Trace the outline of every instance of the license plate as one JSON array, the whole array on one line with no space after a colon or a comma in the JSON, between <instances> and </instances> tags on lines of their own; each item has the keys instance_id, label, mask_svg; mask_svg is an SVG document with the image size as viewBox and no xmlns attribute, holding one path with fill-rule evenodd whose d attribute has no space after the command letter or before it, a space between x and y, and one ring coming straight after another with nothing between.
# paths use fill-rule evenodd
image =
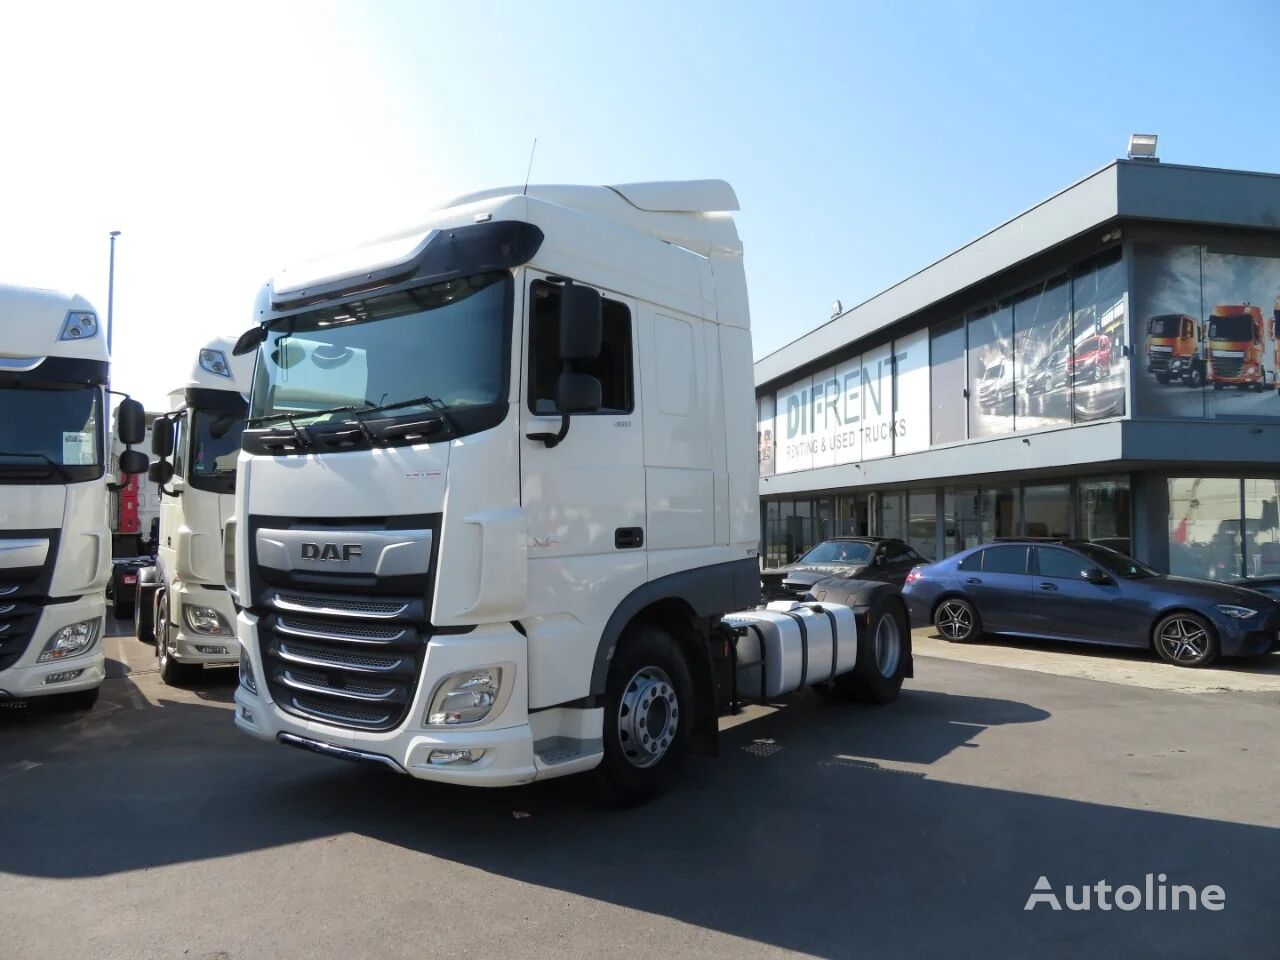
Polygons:
<instances>
[{"instance_id":1,"label":"license plate","mask_svg":"<svg viewBox=\"0 0 1280 960\"><path fill-rule=\"evenodd\" d=\"M122 579L124 584L129 585L136 584L137 580L136 574L133 576L124 576Z\"/></svg>"}]
</instances>

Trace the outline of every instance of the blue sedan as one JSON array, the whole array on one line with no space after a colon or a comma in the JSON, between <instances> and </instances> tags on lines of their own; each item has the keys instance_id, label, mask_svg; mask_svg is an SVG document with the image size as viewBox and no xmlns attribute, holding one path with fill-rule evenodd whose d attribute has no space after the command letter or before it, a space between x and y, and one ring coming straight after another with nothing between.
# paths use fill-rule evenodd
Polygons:
<instances>
[{"instance_id":1,"label":"blue sedan","mask_svg":"<svg viewBox=\"0 0 1280 960\"><path fill-rule=\"evenodd\" d=\"M1204 666L1222 656L1257 656L1276 649L1280 627L1280 602L1256 591L1224 583L1165 576L1125 555L1086 541L1041 542L1019 541L974 548L933 564L917 567L909 573L903 592L916 625L932 623L943 638L957 643L978 638L983 632L1153 649L1163 659L1179 666Z\"/></svg>"}]
</instances>

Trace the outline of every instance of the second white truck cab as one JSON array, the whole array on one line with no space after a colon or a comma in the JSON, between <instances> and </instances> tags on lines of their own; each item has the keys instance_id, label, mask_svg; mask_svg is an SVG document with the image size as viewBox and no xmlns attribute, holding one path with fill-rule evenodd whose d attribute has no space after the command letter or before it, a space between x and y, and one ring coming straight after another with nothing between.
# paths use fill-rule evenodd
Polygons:
<instances>
[{"instance_id":1,"label":"second white truck cab","mask_svg":"<svg viewBox=\"0 0 1280 960\"><path fill-rule=\"evenodd\" d=\"M186 386L170 393L170 413L152 423L152 450L158 459L151 465L150 478L160 488L160 524L155 567L141 572L135 614L135 632L139 640L155 643L160 678L169 685L192 682L204 666L235 665L239 660L239 645L234 632L235 610L223 578L223 530L234 506L237 461L246 411L246 397L252 373L252 358L232 355L233 340L218 337L199 349Z\"/></svg>"},{"instance_id":2,"label":"second white truck cab","mask_svg":"<svg viewBox=\"0 0 1280 960\"><path fill-rule=\"evenodd\" d=\"M912 669L905 611L889 587L826 604L725 618L760 601L757 470L751 338L735 192L722 180L618 185L505 188L460 197L417 229L282 273L262 290L256 325L236 345L257 356L227 560L243 654L234 720L246 734L319 753L376 762L423 779L496 787L593 770L615 796L643 799L669 783L690 748L714 749L718 718L750 695L775 696L811 683L885 702Z\"/></svg>"},{"instance_id":3,"label":"second white truck cab","mask_svg":"<svg viewBox=\"0 0 1280 960\"><path fill-rule=\"evenodd\" d=\"M104 678L105 590L111 569L111 533L108 525L107 404L109 361L105 332L93 307L81 296L39 289L0 285L0 700L46 698L75 709L92 707ZM141 405L127 397L117 408L116 423L120 439L128 445L142 441L145 419ZM129 446L119 457L121 473L138 474L147 468L147 457Z\"/></svg>"}]
</instances>

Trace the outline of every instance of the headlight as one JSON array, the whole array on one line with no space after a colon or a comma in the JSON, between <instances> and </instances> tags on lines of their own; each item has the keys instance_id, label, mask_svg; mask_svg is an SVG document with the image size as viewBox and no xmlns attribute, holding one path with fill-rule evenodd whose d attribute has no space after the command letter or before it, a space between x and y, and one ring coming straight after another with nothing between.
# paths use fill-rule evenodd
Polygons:
<instances>
[{"instance_id":1,"label":"headlight","mask_svg":"<svg viewBox=\"0 0 1280 960\"><path fill-rule=\"evenodd\" d=\"M1215 605L1215 609L1235 619L1248 619L1257 615L1257 611L1253 609L1237 605L1225 604Z\"/></svg>"},{"instance_id":2,"label":"headlight","mask_svg":"<svg viewBox=\"0 0 1280 960\"><path fill-rule=\"evenodd\" d=\"M55 632L45 646L37 661L41 663L69 658L86 652L97 642L102 622L98 619L78 622L62 628Z\"/></svg>"},{"instance_id":3,"label":"headlight","mask_svg":"<svg viewBox=\"0 0 1280 960\"><path fill-rule=\"evenodd\" d=\"M502 670L498 667L487 667L481 669L450 674L437 686L426 716L426 723L432 725L453 725L474 723L487 718L497 701L501 685Z\"/></svg>"},{"instance_id":4,"label":"headlight","mask_svg":"<svg viewBox=\"0 0 1280 960\"><path fill-rule=\"evenodd\" d=\"M199 364L202 369L221 377L228 379L232 379L225 353L220 350L204 348L199 351Z\"/></svg>"},{"instance_id":5,"label":"headlight","mask_svg":"<svg viewBox=\"0 0 1280 960\"><path fill-rule=\"evenodd\" d=\"M93 339L98 333L98 324L96 316L91 312L69 312L66 317L59 336L59 341L82 340Z\"/></svg>"},{"instance_id":6,"label":"headlight","mask_svg":"<svg viewBox=\"0 0 1280 960\"><path fill-rule=\"evenodd\" d=\"M239 674L239 683L254 694L258 694L258 689L251 662L246 649L242 645L240 653Z\"/></svg>"},{"instance_id":7,"label":"headlight","mask_svg":"<svg viewBox=\"0 0 1280 960\"><path fill-rule=\"evenodd\" d=\"M188 628L197 634L227 636L232 634L230 626L220 613L211 607L183 603L183 610L184 619Z\"/></svg>"}]
</instances>

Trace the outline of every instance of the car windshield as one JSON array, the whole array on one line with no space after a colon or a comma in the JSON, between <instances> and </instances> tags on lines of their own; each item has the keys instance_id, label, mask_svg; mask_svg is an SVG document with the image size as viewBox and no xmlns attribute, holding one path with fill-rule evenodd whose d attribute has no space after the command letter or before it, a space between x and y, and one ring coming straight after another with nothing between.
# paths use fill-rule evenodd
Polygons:
<instances>
[{"instance_id":1,"label":"car windshield","mask_svg":"<svg viewBox=\"0 0 1280 960\"><path fill-rule=\"evenodd\" d=\"M1158 576L1155 570L1117 551L1092 543L1071 545L1079 552L1107 572L1122 579L1137 579Z\"/></svg>"},{"instance_id":2,"label":"car windshield","mask_svg":"<svg viewBox=\"0 0 1280 960\"><path fill-rule=\"evenodd\" d=\"M1167 337L1178 337L1179 317L1175 316L1160 316L1149 319L1148 333L1154 336Z\"/></svg>"},{"instance_id":3,"label":"car windshield","mask_svg":"<svg viewBox=\"0 0 1280 960\"><path fill-rule=\"evenodd\" d=\"M1253 337L1253 324L1251 318L1243 313L1225 316L1216 316L1211 319L1209 327L1209 338L1215 340L1238 341L1251 341Z\"/></svg>"},{"instance_id":4,"label":"car windshield","mask_svg":"<svg viewBox=\"0 0 1280 960\"><path fill-rule=\"evenodd\" d=\"M194 476L214 477L234 475L244 427L243 416L228 412L196 410L192 417L191 471Z\"/></svg>"},{"instance_id":5,"label":"car windshield","mask_svg":"<svg viewBox=\"0 0 1280 960\"><path fill-rule=\"evenodd\" d=\"M250 419L292 414L297 423L319 423L353 419L351 410L331 410L340 407L368 408L399 405L395 415L442 407L456 408L505 402L508 371L511 275L500 270L372 297L361 301L326 307L283 320L270 328L260 349L250 404Z\"/></svg>"},{"instance_id":6,"label":"car windshield","mask_svg":"<svg viewBox=\"0 0 1280 960\"><path fill-rule=\"evenodd\" d=\"M94 478L100 474L103 461L101 421L101 393L99 388L83 386L67 389L27 387L0 387L0 479L29 478L61 482Z\"/></svg>"},{"instance_id":7,"label":"car windshield","mask_svg":"<svg viewBox=\"0 0 1280 960\"><path fill-rule=\"evenodd\" d=\"M798 562L804 563L865 564L871 557L872 545L864 542L854 541L827 541L816 546L802 556Z\"/></svg>"}]
</instances>

